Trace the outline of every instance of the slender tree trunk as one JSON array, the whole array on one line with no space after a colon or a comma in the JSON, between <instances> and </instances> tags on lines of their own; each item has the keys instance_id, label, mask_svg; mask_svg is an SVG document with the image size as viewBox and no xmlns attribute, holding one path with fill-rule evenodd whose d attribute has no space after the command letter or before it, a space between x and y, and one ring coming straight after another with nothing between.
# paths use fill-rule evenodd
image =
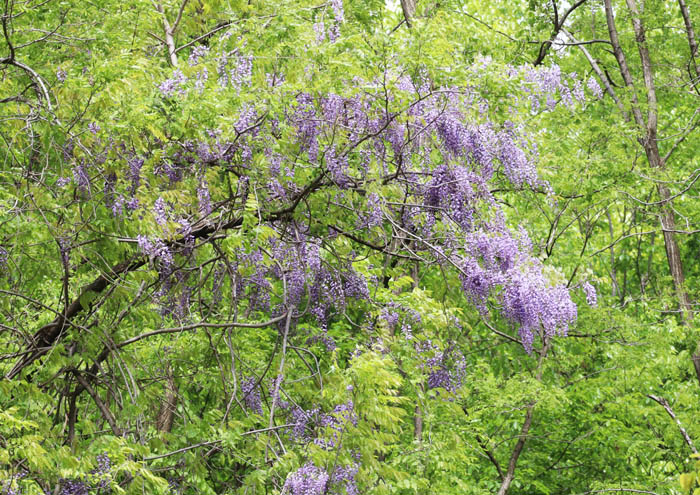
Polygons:
<instances>
[{"instance_id":1,"label":"slender tree trunk","mask_svg":"<svg viewBox=\"0 0 700 495\"><path fill-rule=\"evenodd\" d=\"M413 25L411 22L416 10L416 0L401 0L401 4L405 20L409 28Z\"/></svg>"},{"instance_id":2,"label":"slender tree trunk","mask_svg":"<svg viewBox=\"0 0 700 495\"><path fill-rule=\"evenodd\" d=\"M171 431L174 420L174 416L177 405L177 390L171 367L168 365L167 372L167 378L165 395L158 413L156 424L156 430L169 433Z\"/></svg>"},{"instance_id":3,"label":"slender tree trunk","mask_svg":"<svg viewBox=\"0 0 700 495\"><path fill-rule=\"evenodd\" d=\"M643 146L649 165L653 168L662 170L666 166L659 152L657 131L658 123L658 107L655 88L653 66L648 49L645 30L636 0L626 0L627 6L631 15L637 48L639 52L647 100L647 115L645 120L638 101L633 79L618 37L611 0L604 0L608 30L613 50L625 84L631 90L632 102L632 115L636 124L645 132L639 140ZM675 233L675 217L669 202L672 195L666 185L660 184L657 189L661 202L660 217L668 263L673 281L683 321L685 322L692 318L692 304L685 288L683 266L679 248ZM700 367L698 377L700 381Z\"/></svg>"},{"instance_id":4,"label":"slender tree trunk","mask_svg":"<svg viewBox=\"0 0 700 495\"><path fill-rule=\"evenodd\" d=\"M625 0L630 13L637 47L640 57L644 82L647 95L647 117L645 122L634 88L633 80L618 38L612 9L611 0L604 0L608 29L615 56L625 83L632 91L632 108L635 121L639 127L646 131L640 141L644 148L649 165L653 168L662 170L667 166L659 152L657 131L658 125L658 110L655 87L653 67L648 49L645 30L636 0ZM685 287L684 271L679 247L675 233L676 229L675 216L670 203L672 195L667 186L661 183L656 186L661 202L660 215L667 260L673 281L682 321L685 325L693 318L692 303ZM678 0L686 27L691 53L691 63L695 65L695 57L698 48L685 0ZM692 357L698 383L700 384L700 340ZM695 76L699 74L695 66Z\"/></svg>"},{"instance_id":5,"label":"slender tree trunk","mask_svg":"<svg viewBox=\"0 0 700 495\"><path fill-rule=\"evenodd\" d=\"M502 477L502 482L497 495L506 495L514 479L518 460L522 452L526 442L532 422L536 401L532 401L527 405L526 414L518 439L511 455L506 473ZM543 363L549 348L549 342L545 341L539 357L536 374L536 379L538 382L542 380ZM499 474L502 474L499 469Z\"/></svg>"},{"instance_id":6,"label":"slender tree trunk","mask_svg":"<svg viewBox=\"0 0 700 495\"><path fill-rule=\"evenodd\" d=\"M693 88L697 85L700 80L700 68L697 64L696 59L698 52L698 44L695 35L694 29L690 18L690 14L687 6L684 0L678 0L685 26L691 55L690 64L693 68L694 72L693 78L694 76Z\"/></svg>"},{"instance_id":7,"label":"slender tree trunk","mask_svg":"<svg viewBox=\"0 0 700 495\"><path fill-rule=\"evenodd\" d=\"M414 438L420 442L422 441L423 423L422 411L419 405L416 405L414 411Z\"/></svg>"}]
</instances>

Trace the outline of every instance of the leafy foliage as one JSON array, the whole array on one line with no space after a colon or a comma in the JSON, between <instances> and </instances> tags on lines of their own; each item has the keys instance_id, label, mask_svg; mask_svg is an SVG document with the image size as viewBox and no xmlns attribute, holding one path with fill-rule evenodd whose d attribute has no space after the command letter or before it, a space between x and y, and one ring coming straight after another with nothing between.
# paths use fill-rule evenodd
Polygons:
<instances>
[{"instance_id":1,"label":"leafy foliage","mask_svg":"<svg viewBox=\"0 0 700 495\"><path fill-rule=\"evenodd\" d=\"M697 113L694 60L685 35L669 28L685 19L670 4L648 0L639 16L632 2L472 2L419 2L409 29L398 3L335 1L133 2L53 0L46 2L5 1L0 67L0 205L0 489L3 494L182 493L388 494L393 493L684 493L696 487L688 450L694 450L698 385L692 365L699 336L680 293L697 298L695 130ZM649 78L655 78L663 167L649 159L648 131L633 115L652 115ZM635 85L621 82L605 12L612 12ZM666 269L672 239L685 235L677 244L685 273L685 287ZM644 23L653 65L650 76L641 54L636 21ZM658 223L669 207L678 227Z\"/></svg>"}]
</instances>

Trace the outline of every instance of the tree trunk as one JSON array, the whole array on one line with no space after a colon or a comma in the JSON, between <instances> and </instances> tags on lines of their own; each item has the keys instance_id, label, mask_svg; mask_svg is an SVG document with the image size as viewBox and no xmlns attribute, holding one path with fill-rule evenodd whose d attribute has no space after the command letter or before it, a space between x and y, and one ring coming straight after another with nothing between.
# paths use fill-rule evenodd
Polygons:
<instances>
[{"instance_id":1,"label":"tree trunk","mask_svg":"<svg viewBox=\"0 0 700 495\"><path fill-rule=\"evenodd\" d=\"M401 4L405 20L409 28L412 26L411 21L415 13L416 9L416 0L401 0Z\"/></svg>"},{"instance_id":2,"label":"tree trunk","mask_svg":"<svg viewBox=\"0 0 700 495\"><path fill-rule=\"evenodd\" d=\"M164 398L157 416L156 425L156 429L159 431L168 433L171 431L174 420L174 416L177 405L177 390L171 368L168 365L167 372L167 378L165 396Z\"/></svg>"}]
</instances>

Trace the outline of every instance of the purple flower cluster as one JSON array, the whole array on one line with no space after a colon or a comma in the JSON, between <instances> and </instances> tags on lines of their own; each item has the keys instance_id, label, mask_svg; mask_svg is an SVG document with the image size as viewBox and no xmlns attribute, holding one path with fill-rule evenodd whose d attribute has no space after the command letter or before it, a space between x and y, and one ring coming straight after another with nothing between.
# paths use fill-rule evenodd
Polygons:
<instances>
[{"instance_id":1,"label":"purple flower cluster","mask_svg":"<svg viewBox=\"0 0 700 495\"><path fill-rule=\"evenodd\" d=\"M27 476L27 471L23 470L20 471L11 476L9 479L4 480L0 486L2 495L21 495L24 493L17 483L17 482Z\"/></svg>"},{"instance_id":2,"label":"purple flower cluster","mask_svg":"<svg viewBox=\"0 0 700 495\"><path fill-rule=\"evenodd\" d=\"M285 82L286 78L283 73L272 72L274 73L266 73L266 81L269 87L273 88L281 86Z\"/></svg>"},{"instance_id":3,"label":"purple flower cluster","mask_svg":"<svg viewBox=\"0 0 700 495\"><path fill-rule=\"evenodd\" d=\"M157 224L161 226L166 225L168 219L167 206L165 202L161 196L155 202L153 207L154 215Z\"/></svg>"},{"instance_id":4,"label":"purple flower cluster","mask_svg":"<svg viewBox=\"0 0 700 495\"><path fill-rule=\"evenodd\" d=\"M312 95L304 92L297 96L296 107L291 119L297 130L297 138L302 150L308 152L309 161L316 162L319 148L318 137L320 133L320 127L316 113L315 101Z\"/></svg>"},{"instance_id":5,"label":"purple flower cluster","mask_svg":"<svg viewBox=\"0 0 700 495\"><path fill-rule=\"evenodd\" d=\"M530 92L530 99L533 113L539 111L543 100L544 100L548 110L553 110L557 103L556 97L557 92L565 106L573 108L575 101L582 105L586 99L583 87L583 82L574 71L565 78L557 64L550 67L533 68L529 67L512 69L513 74L521 73L524 77L525 86L521 89L526 93ZM595 98L602 99L602 92L595 78L591 77L587 80L586 85Z\"/></svg>"},{"instance_id":6,"label":"purple flower cluster","mask_svg":"<svg viewBox=\"0 0 700 495\"><path fill-rule=\"evenodd\" d=\"M586 298L587 304L592 307L597 307L597 293L595 287L589 282L584 282L581 286L581 288L585 294Z\"/></svg>"},{"instance_id":7,"label":"purple flower cluster","mask_svg":"<svg viewBox=\"0 0 700 495\"><path fill-rule=\"evenodd\" d=\"M202 45L196 45L193 49L189 57L188 62L190 66L195 66L199 64L202 58L206 57L209 53L209 47Z\"/></svg>"},{"instance_id":8,"label":"purple flower cluster","mask_svg":"<svg viewBox=\"0 0 700 495\"><path fill-rule=\"evenodd\" d=\"M380 81L352 81L365 89L352 97L334 93L319 95L301 92L284 112L262 119L262 107L240 103L240 115L234 125L235 139L217 130L202 133L204 137L174 144L157 142L164 150L152 173L169 178L171 187L182 181L181 190L196 191L190 201L168 203L160 196L150 210L142 209L142 217L154 218L162 233L137 238L140 250L158 264L162 286L159 295L168 295L168 313L181 318L188 314L196 285L187 288L185 270L176 270L174 256L191 253L194 244L189 224L197 215L215 217L214 210L224 203L212 181L215 169L231 169L239 178L233 207L244 204L250 192L255 191L261 208L290 205L303 185L297 182L308 172L306 162L323 174L315 199L328 192L331 180L337 186L328 196L328 204L356 212L356 227L369 242L381 242L382 227L404 231L405 244L397 246L457 272L465 295L482 312L497 308L517 327L528 351L536 334L564 333L577 316L566 287L547 282L540 264L531 258L531 247L506 227L505 216L490 191L506 180L516 187L541 186L535 167L537 154L522 128L509 122L498 124L488 121L488 109L479 110L484 101L474 89L446 87L429 96L432 83L424 72L413 78L400 68L386 73L407 98L419 94L422 98L399 116L385 113ZM355 301L370 300L367 278L353 269L351 261L335 259L332 244L340 232L300 214L291 221L276 220L265 225L275 233L261 249L235 251L234 270L219 269L220 278L233 271L232 293L251 309L280 314L288 307L301 319L303 310L318 322L320 329L308 342L321 342L330 350L336 346L328 334L329 323ZM125 171L112 172L94 163L76 162L70 142L65 144L64 154L73 167L73 178L80 190L90 193L91 178L104 177L104 202L118 216L139 207L137 193L154 188L143 172L145 159L122 144L120 154L126 161ZM584 84L574 75L564 77L557 67L542 69L513 69L511 77L524 77L537 101L555 94L565 102L583 101ZM218 74L225 87L238 91L251 81L253 58L238 50L218 54ZM429 382L436 387L455 388L459 376L456 355L451 351L432 362ZM414 322L398 305L386 304L379 315L389 326L413 340ZM287 126L303 158L284 161L274 146ZM164 97L184 92L187 78L177 70L159 88ZM339 26L344 21L343 0L332 0L322 14L327 25ZM206 70L208 48L194 47L189 62ZM166 227L176 219L183 226L176 238L165 243ZM269 171L252 167L253 157L264 153L270 161ZM407 205L399 208L393 200L401 193ZM488 70L489 61L480 61L474 70ZM322 252L319 237L328 232L323 241L332 245ZM213 299L222 299L220 284ZM271 85L284 78L273 75ZM333 37L324 26L322 36ZM91 123L91 133L100 129ZM589 302L596 299L587 292Z\"/></svg>"},{"instance_id":9,"label":"purple flower cluster","mask_svg":"<svg viewBox=\"0 0 700 495\"><path fill-rule=\"evenodd\" d=\"M110 485L112 480L111 469L112 469L111 460L107 454L105 453L97 455L97 467L91 471L89 475L78 479L59 479L60 495L80 495L103 494L111 493Z\"/></svg>"},{"instance_id":10,"label":"purple flower cluster","mask_svg":"<svg viewBox=\"0 0 700 495\"><path fill-rule=\"evenodd\" d=\"M383 221L383 214L379 195L375 193L371 193L367 196L366 207L367 212L360 224L359 227L366 228L372 228L381 225Z\"/></svg>"},{"instance_id":11,"label":"purple flower cluster","mask_svg":"<svg viewBox=\"0 0 700 495\"><path fill-rule=\"evenodd\" d=\"M425 200L427 206L443 209L456 224L466 231L470 231L473 223L474 208L479 197L485 190L480 176L463 167L450 167L446 165L441 165L432 173L432 180L426 185Z\"/></svg>"},{"instance_id":12,"label":"purple flower cluster","mask_svg":"<svg viewBox=\"0 0 700 495\"><path fill-rule=\"evenodd\" d=\"M361 495L357 484L356 477L359 470L359 464L356 462L348 465L335 467L331 476L331 482L335 487L344 486L346 495ZM334 493L343 493L341 492L335 491Z\"/></svg>"},{"instance_id":13,"label":"purple flower cluster","mask_svg":"<svg viewBox=\"0 0 700 495\"><path fill-rule=\"evenodd\" d=\"M336 22L341 23L344 21L344 11L343 0L331 0L331 4Z\"/></svg>"},{"instance_id":14,"label":"purple flower cluster","mask_svg":"<svg viewBox=\"0 0 700 495\"><path fill-rule=\"evenodd\" d=\"M389 328L393 328L397 325L399 320L399 316L398 312L392 310L386 307L381 310L381 317L386 323Z\"/></svg>"},{"instance_id":15,"label":"purple flower cluster","mask_svg":"<svg viewBox=\"0 0 700 495\"><path fill-rule=\"evenodd\" d=\"M88 192L90 188L90 180L85 163L86 162L82 162L73 168L73 177L76 184L83 192Z\"/></svg>"},{"instance_id":16,"label":"purple flower cluster","mask_svg":"<svg viewBox=\"0 0 700 495\"><path fill-rule=\"evenodd\" d=\"M319 45L320 44L324 42L326 37L326 32L325 25L323 21L319 21L313 24L314 33L315 32L316 34L316 41Z\"/></svg>"},{"instance_id":17,"label":"purple flower cluster","mask_svg":"<svg viewBox=\"0 0 700 495\"><path fill-rule=\"evenodd\" d=\"M283 486L282 493L293 495L321 495L325 494L330 477L327 472L311 463L308 463L297 470L289 474Z\"/></svg>"},{"instance_id":18,"label":"purple flower cluster","mask_svg":"<svg viewBox=\"0 0 700 495\"><path fill-rule=\"evenodd\" d=\"M550 285L546 279L539 264L533 260L529 264L516 267L510 271L509 278L502 292L503 313L510 321L519 326L519 335L526 350L531 353L535 334L541 328L547 338L557 334L566 335L568 328L577 318L577 309L570 296L568 289L562 284Z\"/></svg>"},{"instance_id":19,"label":"purple flower cluster","mask_svg":"<svg viewBox=\"0 0 700 495\"><path fill-rule=\"evenodd\" d=\"M131 182L130 192L133 196L137 190L140 184L141 176L141 170L144 164L144 159L140 157L136 156L128 160L128 165L129 169L128 176Z\"/></svg>"},{"instance_id":20,"label":"purple flower cluster","mask_svg":"<svg viewBox=\"0 0 700 495\"><path fill-rule=\"evenodd\" d=\"M456 348L455 344L450 344L443 352L429 340L425 340L415 343L416 350L423 360L421 366L427 375L427 385L429 389L442 388L450 392L456 392L463 384L466 373L466 360L463 354Z\"/></svg>"},{"instance_id":21,"label":"purple flower cluster","mask_svg":"<svg viewBox=\"0 0 700 495\"><path fill-rule=\"evenodd\" d=\"M187 77L181 71L176 69L173 73L172 77L162 82L158 87L161 93L165 97L169 97L173 96L176 92L183 96L186 92L184 87L187 81Z\"/></svg>"},{"instance_id":22,"label":"purple flower cluster","mask_svg":"<svg viewBox=\"0 0 700 495\"><path fill-rule=\"evenodd\" d=\"M253 59L253 55L244 55L236 51L232 53L225 53L220 57L217 71L219 75L219 81L222 87L226 87L230 84L233 89L240 91L244 86L248 86L252 80ZM232 56L235 56L236 65L227 71L228 63Z\"/></svg>"},{"instance_id":23,"label":"purple flower cluster","mask_svg":"<svg viewBox=\"0 0 700 495\"><path fill-rule=\"evenodd\" d=\"M7 250L1 246L0 247L0 270L6 270L9 258L9 254Z\"/></svg>"},{"instance_id":24,"label":"purple flower cluster","mask_svg":"<svg viewBox=\"0 0 700 495\"><path fill-rule=\"evenodd\" d=\"M326 328L320 332L310 337L306 341L307 345L313 344L317 342L321 342L326 348L327 352L331 352L337 348L337 346L334 339L328 335Z\"/></svg>"},{"instance_id":25,"label":"purple flower cluster","mask_svg":"<svg viewBox=\"0 0 700 495\"><path fill-rule=\"evenodd\" d=\"M525 147L516 142L516 138L512 131L507 130L498 134L500 148L497 155L504 168L505 175L513 185L520 187L526 184L532 186L536 186L538 181L536 168L532 160L529 158Z\"/></svg>"},{"instance_id":26,"label":"purple flower cluster","mask_svg":"<svg viewBox=\"0 0 700 495\"><path fill-rule=\"evenodd\" d=\"M209 74L207 67L203 67L200 71L195 74L195 81L194 86L196 90L200 93L202 93L208 80Z\"/></svg>"},{"instance_id":27,"label":"purple flower cluster","mask_svg":"<svg viewBox=\"0 0 700 495\"><path fill-rule=\"evenodd\" d=\"M326 25L322 19L318 21L312 26L316 35L316 41L319 45L327 39L332 43L336 42L340 37L340 26L344 21L344 9L343 0L331 0L331 5L333 13L333 20L327 30Z\"/></svg>"},{"instance_id":28,"label":"purple flower cluster","mask_svg":"<svg viewBox=\"0 0 700 495\"><path fill-rule=\"evenodd\" d=\"M593 95L598 99L603 99L603 92L597 80L592 76L587 80L586 85Z\"/></svg>"},{"instance_id":29,"label":"purple flower cluster","mask_svg":"<svg viewBox=\"0 0 700 495\"><path fill-rule=\"evenodd\" d=\"M197 189L197 193L199 204L199 211L201 215L207 216L212 212L212 208L210 195L207 181L202 178Z\"/></svg>"},{"instance_id":30,"label":"purple flower cluster","mask_svg":"<svg viewBox=\"0 0 700 495\"><path fill-rule=\"evenodd\" d=\"M309 410L305 410L299 406L294 406L289 413L291 417L289 422L293 425L289 432L292 438L306 443L313 439L313 434L314 424L320 410L317 408Z\"/></svg>"},{"instance_id":31,"label":"purple flower cluster","mask_svg":"<svg viewBox=\"0 0 700 495\"><path fill-rule=\"evenodd\" d=\"M166 270L167 271L173 267L174 259L171 249L160 239L150 240L147 236L141 235L137 235L137 242L140 249L145 255L151 258L160 260L163 264Z\"/></svg>"},{"instance_id":32,"label":"purple flower cluster","mask_svg":"<svg viewBox=\"0 0 700 495\"><path fill-rule=\"evenodd\" d=\"M260 392L255 377L250 377L242 381L241 385L241 389L243 396L244 403L247 409L258 414L262 415L262 406Z\"/></svg>"}]
</instances>

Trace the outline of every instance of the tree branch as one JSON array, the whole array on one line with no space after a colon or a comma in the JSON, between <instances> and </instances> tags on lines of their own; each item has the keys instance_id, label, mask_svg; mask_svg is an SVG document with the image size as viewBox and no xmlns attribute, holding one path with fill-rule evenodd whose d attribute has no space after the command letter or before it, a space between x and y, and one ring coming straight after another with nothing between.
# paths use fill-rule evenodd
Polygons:
<instances>
[{"instance_id":1,"label":"tree branch","mask_svg":"<svg viewBox=\"0 0 700 495\"><path fill-rule=\"evenodd\" d=\"M695 455L698 452L686 430L685 430L680 421L676 416L674 412L665 398L649 394L646 396L659 404L665 409L668 414L676 423L686 443Z\"/></svg>"}]
</instances>

